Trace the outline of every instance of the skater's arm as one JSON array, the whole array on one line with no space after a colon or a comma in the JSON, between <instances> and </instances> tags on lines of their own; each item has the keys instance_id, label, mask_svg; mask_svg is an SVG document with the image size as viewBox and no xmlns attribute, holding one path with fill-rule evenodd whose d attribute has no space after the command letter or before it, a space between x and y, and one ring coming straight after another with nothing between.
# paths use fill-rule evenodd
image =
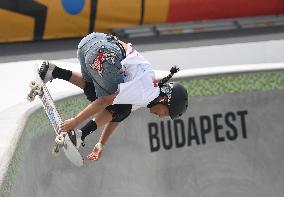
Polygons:
<instances>
[{"instance_id":1,"label":"skater's arm","mask_svg":"<svg viewBox=\"0 0 284 197\"><path fill-rule=\"evenodd\" d=\"M93 150L87 157L89 160L93 160L95 161L99 159L100 159L101 155L102 155L103 147L106 143L110 136L117 127L119 124L119 122L109 122L105 127L100 137L99 141L95 146Z\"/></svg>"},{"instance_id":2,"label":"skater's arm","mask_svg":"<svg viewBox=\"0 0 284 197\"><path fill-rule=\"evenodd\" d=\"M105 145L110 136L117 127L119 124L119 122L110 122L105 126L104 130L103 130L99 140L99 144L100 143L103 145Z\"/></svg>"},{"instance_id":3,"label":"skater's arm","mask_svg":"<svg viewBox=\"0 0 284 197\"><path fill-rule=\"evenodd\" d=\"M74 118L78 120L77 121L81 123L88 118L93 115L100 111L101 111L107 107L107 106L112 105L113 101L117 95L117 93L107 96L101 97L97 99L90 104Z\"/></svg>"},{"instance_id":4,"label":"skater's arm","mask_svg":"<svg viewBox=\"0 0 284 197\"><path fill-rule=\"evenodd\" d=\"M60 128L62 132L67 132L71 130L77 126L82 123L91 116L101 111L113 103L113 101L117 95L119 93L116 93L108 96L100 97L94 101L90 104L83 110L73 118L67 120L62 124Z\"/></svg>"}]
</instances>

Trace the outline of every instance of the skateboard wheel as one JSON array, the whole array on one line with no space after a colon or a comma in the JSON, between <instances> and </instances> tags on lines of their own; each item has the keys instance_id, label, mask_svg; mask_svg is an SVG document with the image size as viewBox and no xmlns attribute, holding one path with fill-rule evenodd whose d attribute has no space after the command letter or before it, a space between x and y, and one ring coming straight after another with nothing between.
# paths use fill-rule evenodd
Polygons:
<instances>
[{"instance_id":1,"label":"skateboard wheel","mask_svg":"<svg viewBox=\"0 0 284 197\"><path fill-rule=\"evenodd\" d=\"M33 90L37 90L38 88L38 86L35 81L30 81L29 83L29 87Z\"/></svg>"},{"instance_id":2,"label":"skateboard wheel","mask_svg":"<svg viewBox=\"0 0 284 197\"><path fill-rule=\"evenodd\" d=\"M55 139L55 143L59 145L63 145L64 143L64 137L61 135L57 135Z\"/></svg>"},{"instance_id":3,"label":"skateboard wheel","mask_svg":"<svg viewBox=\"0 0 284 197\"><path fill-rule=\"evenodd\" d=\"M52 155L55 156L59 156L60 152L58 147L56 145L52 150Z\"/></svg>"}]
</instances>

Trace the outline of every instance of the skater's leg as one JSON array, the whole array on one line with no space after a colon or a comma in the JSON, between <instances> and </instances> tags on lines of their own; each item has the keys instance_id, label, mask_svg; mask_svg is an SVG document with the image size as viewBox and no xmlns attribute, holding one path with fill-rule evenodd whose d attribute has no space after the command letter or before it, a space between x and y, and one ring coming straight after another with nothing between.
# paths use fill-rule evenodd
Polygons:
<instances>
[{"instance_id":1,"label":"skater's leg","mask_svg":"<svg viewBox=\"0 0 284 197\"><path fill-rule=\"evenodd\" d=\"M71 83L83 89L84 93L89 101L94 101L97 99L96 92L94 85L91 79L90 81L86 80L88 79L87 73L84 73L76 72L65 69L59 67L54 64L47 61L43 61L41 68L39 69L39 73L44 83L48 83L47 82L57 78L58 79L62 79Z\"/></svg>"},{"instance_id":2,"label":"skater's leg","mask_svg":"<svg viewBox=\"0 0 284 197\"><path fill-rule=\"evenodd\" d=\"M105 110L103 110L95 115L93 119L91 120L84 126L80 129L82 131L82 135L81 138L83 142L86 137L87 136L96 130L96 129L101 127L105 125L111 121L112 119L112 115L109 111Z\"/></svg>"},{"instance_id":3,"label":"skater's leg","mask_svg":"<svg viewBox=\"0 0 284 197\"><path fill-rule=\"evenodd\" d=\"M52 63L48 61L44 61L39 71L39 73L45 84L46 83L54 79L61 79L69 82L83 89L85 88L86 83L81 73L61 68Z\"/></svg>"},{"instance_id":4,"label":"skater's leg","mask_svg":"<svg viewBox=\"0 0 284 197\"><path fill-rule=\"evenodd\" d=\"M48 61L43 61L40 68L39 69L39 74L44 83L48 83L46 82L51 81L54 79L59 78L57 79L62 79L68 81L69 81L72 75L72 71L65 69L59 67L52 63Z\"/></svg>"},{"instance_id":5,"label":"skater's leg","mask_svg":"<svg viewBox=\"0 0 284 197\"><path fill-rule=\"evenodd\" d=\"M85 137L97 129L111 122L116 123L122 122L124 120L130 115L132 106L124 104L125 105L113 105L109 106L104 110L96 114L93 119L89 121L86 125L81 128L82 134L82 139L84 142Z\"/></svg>"},{"instance_id":6,"label":"skater's leg","mask_svg":"<svg viewBox=\"0 0 284 197\"><path fill-rule=\"evenodd\" d=\"M87 136L92 133L98 128L103 127L101 126L105 125L112 120L112 116L111 113L106 110L104 110L98 113L97 113L95 117L84 125L81 129L75 129L76 136L77 137L72 139L74 139L72 142L78 149L81 145L84 146L84 141L86 137ZM70 133L71 132L67 133L70 134Z\"/></svg>"},{"instance_id":7,"label":"skater's leg","mask_svg":"<svg viewBox=\"0 0 284 197\"><path fill-rule=\"evenodd\" d=\"M92 82L89 82L85 80L82 73L78 72L71 71L71 76L67 73L70 73L70 71L65 69L62 69L58 67L57 66L54 70L53 74L54 78L57 78L65 80L81 88L89 101L94 101L97 99L96 92L94 85ZM69 75L69 77L64 77L65 74L65 76Z\"/></svg>"},{"instance_id":8,"label":"skater's leg","mask_svg":"<svg viewBox=\"0 0 284 197\"><path fill-rule=\"evenodd\" d=\"M86 85L86 82L83 78L81 73L77 72L75 72L73 71L71 76L69 80L69 82L79 87L84 90Z\"/></svg>"}]
</instances>

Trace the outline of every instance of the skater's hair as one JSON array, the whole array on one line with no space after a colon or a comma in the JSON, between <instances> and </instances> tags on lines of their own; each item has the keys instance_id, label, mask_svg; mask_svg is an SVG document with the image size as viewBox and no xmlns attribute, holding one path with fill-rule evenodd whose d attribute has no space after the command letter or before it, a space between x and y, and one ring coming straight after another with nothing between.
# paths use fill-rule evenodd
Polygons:
<instances>
[{"instance_id":1,"label":"skater's hair","mask_svg":"<svg viewBox=\"0 0 284 197\"><path fill-rule=\"evenodd\" d=\"M163 85L164 84L170 80L173 76L173 75L179 71L179 68L177 66L173 66L170 70L170 74L159 81L158 85L160 86L158 87L162 87Z\"/></svg>"}]
</instances>

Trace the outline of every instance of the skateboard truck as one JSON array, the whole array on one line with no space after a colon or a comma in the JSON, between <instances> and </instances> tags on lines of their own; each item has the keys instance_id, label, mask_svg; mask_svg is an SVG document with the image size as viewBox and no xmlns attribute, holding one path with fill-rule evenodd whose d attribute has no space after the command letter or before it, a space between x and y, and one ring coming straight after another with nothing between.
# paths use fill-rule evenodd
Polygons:
<instances>
[{"instance_id":1,"label":"skateboard truck","mask_svg":"<svg viewBox=\"0 0 284 197\"><path fill-rule=\"evenodd\" d=\"M34 101L34 100L37 95L41 96L43 94L42 91L36 83L35 81L30 81L29 83L29 87L31 88L30 92L27 97L27 100L30 102Z\"/></svg>"},{"instance_id":2,"label":"skateboard truck","mask_svg":"<svg viewBox=\"0 0 284 197\"><path fill-rule=\"evenodd\" d=\"M65 135L67 134L60 134L56 136L55 140L55 144L56 144L52 150L52 155L57 156L59 155L60 149L61 148L64 146Z\"/></svg>"}]
</instances>

